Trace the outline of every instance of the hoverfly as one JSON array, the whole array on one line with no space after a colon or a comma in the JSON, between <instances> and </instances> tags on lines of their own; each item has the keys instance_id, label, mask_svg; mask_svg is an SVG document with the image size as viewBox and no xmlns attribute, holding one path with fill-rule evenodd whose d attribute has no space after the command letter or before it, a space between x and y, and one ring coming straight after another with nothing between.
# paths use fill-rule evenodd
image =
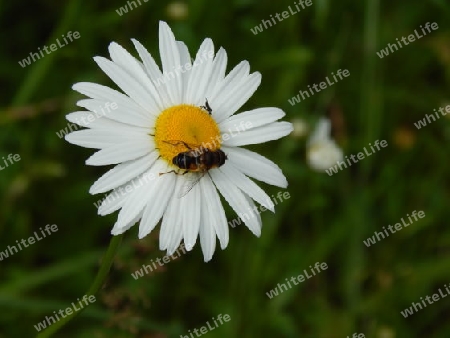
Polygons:
<instances>
[{"instance_id":1,"label":"hoverfly","mask_svg":"<svg viewBox=\"0 0 450 338\"><path fill-rule=\"evenodd\" d=\"M172 159L172 163L182 169L193 172L200 172L204 173L213 168L218 168L224 164L227 157L223 151L219 149L213 151L209 149L202 146L194 149L189 146L189 145L182 141L172 141L176 143L175 144L169 141L164 141L164 142L175 145L181 143L189 150L178 154Z\"/></svg>"},{"instance_id":2,"label":"hoverfly","mask_svg":"<svg viewBox=\"0 0 450 338\"><path fill-rule=\"evenodd\" d=\"M185 196L200 180L210 169L217 168L223 165L227 159L226 155L221 149L211 150L203 146L197 147L193 147L182 141L163 141L166 143L176 146L181 144L190 150L178 153L178 154L172 158L172 163L179 168L186 171L181 175L184 175L190 172L200 173L202 175L196 175L195 179L188 181L180 193L179 198ZM167 173L173 172L179 174L173 170ZM161 175L165 173L160 173Z\"/></svg>"}]
</instances>

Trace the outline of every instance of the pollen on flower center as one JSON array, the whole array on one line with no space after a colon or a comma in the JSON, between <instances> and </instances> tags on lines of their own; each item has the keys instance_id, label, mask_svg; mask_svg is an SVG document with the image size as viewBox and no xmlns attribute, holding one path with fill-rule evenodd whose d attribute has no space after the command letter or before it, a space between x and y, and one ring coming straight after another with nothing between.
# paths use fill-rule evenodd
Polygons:
<instances>
[{"instance_id":1,"label":"pollen on flower center","mask_svg":"<svg viewBox=\"0 0 450 338\"><path fill-rule=\"evenodd\" d=\"M182 104L165 109L159 116L156 121L155 128L155 139L156 147L159 151L161 157L171 164L174 157L180 153L201 147L207 148L213 151L220 148L220 131L218 125L209 113L205 110L199 107L185 104Z\"/></svg>"}]
</instances>

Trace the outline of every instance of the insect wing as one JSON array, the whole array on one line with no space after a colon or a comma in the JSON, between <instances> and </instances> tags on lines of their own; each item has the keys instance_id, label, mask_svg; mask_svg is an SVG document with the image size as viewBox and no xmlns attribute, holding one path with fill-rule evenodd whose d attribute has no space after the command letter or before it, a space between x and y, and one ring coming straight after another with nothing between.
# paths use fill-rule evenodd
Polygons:
<instances>
[{"instance_id":1,"label":"insect wing","mask_svg":"<svg viewBox=\"0 0 450 338\"><path fill-rule=\"evenodd\" d=\"M178 193L178 198L181 198L187 195L192 189L200 180L204 175L204 173L202 174L191 174L190 176L186 181L180 190L179 195Z\"/></svg>"}]
</instances>

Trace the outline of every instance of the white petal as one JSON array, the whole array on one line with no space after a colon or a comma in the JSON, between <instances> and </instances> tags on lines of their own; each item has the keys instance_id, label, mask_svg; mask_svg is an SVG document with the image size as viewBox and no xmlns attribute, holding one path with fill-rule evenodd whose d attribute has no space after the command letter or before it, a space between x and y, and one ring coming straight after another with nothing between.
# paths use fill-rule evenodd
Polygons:
<instances>
[{"instance_id":1,"label":"white petal","mask_svg":"<svg viewBox=\"0 0 450 338\"><path fill-rule=\"evenodd\" d=\"M173 198L173 190L175 186L176 180L175 174L170 173L170 174L161 175L152 188L148 193L150 203L147 204L139 229L139 238L142 238L149 234L156 226L163 215L168 205L170 199ZM167 163L165 163L158 169L167 172Z\"/></svg>"},{"instance_id":2,"label":"white petal","mask_svg":"<svg viewBox=\"0 0 450 338\"><path fill-rule=\"evenodd\" d=\"M214 253L216 245L216 234L210 220L213 216L210 211L206 204L203 204L201 211L201 216L199 233L200 241L201 246L204 257L204 261L207 262L211 259Z\"/></svg>"},{"instance_id":3,"label":"white petal","mask_svg":"<svg viewBox=\"0 0 450 338\"><path fill-rule=\"evenodd\" d=\"M240 132L229 139L223 141L223 145L228 146L238 146L264 143L272 140L276 140L285 136L292 132L293 128L291 123L282 121L284 122L277 122L264 126Z\"/></svg>"},{"instance_id":4,"label":"white petal","mask_svg":"<svg viewBox=\"0 0 450 338\"><path fill-rule=\"evenodd\" d=\"M253 217L256 219L256 223L260 225L260 229L262 226L262 222L260 212L261 214L261 209L257 208L253 200L245 193L244 192L244 196L247 202L249 203L251 211L252 210L256 210L256 212L250 212L246 215L242 215L245 217ZM241 220L245 221L244 219Z\"/></svg>"},{"instance_id":5,"label":"white petal","mask_svg":"<svg viewBox=\"0 0 450 338\"><path fill-rule=\"evenodd\" d=\"M159 28L159 44L163 73L164 75L168 75L180 66L180 56L176 41L172 31L166 22L160 21ZM179 76L175 76L170 82L167 87L168 93L172 104L175 105L181 103L181 98L182 88L181 79Z\"/></svg>"},{"instance_id":6,"label":"white petal","mask_svg":"<svg viewBox=\"0 0 450 338\"><path fill-rule=\"evenodd\" d=\"M144 67L151 79L153 80L161 76L163 74L162 73L159 67L154 59L148 51L139 41L135 39L131 39L144 65Z\"/></svg>"},{"instance_id":7,"label":"white petal","mask_svg":"<svg viewBox=\"0 0 450 338\"><path fill-rule=\"evenodd\" d=\"M131 221L137 217L137 215L143 211L149 200L145 189L138 188L130 194L122 207L120 212L116 223L114 227L115 231L119 231L129 225Z\"/></svg>"},{"instance_id":8,"label":"white petal","mask_svg":"<svg viewBox=\"0 0 450 338\"><path fill-rule=\"evenodd\" d=\"M237 214L237 215L241 217L245 224L249 229L252 233L259 237L261 233L261 224L258 219L254 214L254 210L251 209L251 206L244 195L239 188L220 171L218 170L210 170L209 172L215 185L225 199ZM244 217L245 214L248 217Z\"/></svg>"},{"instance_id":9,"label":"white petal","mask_svg":"<svg viewBox=\"0 0 450 338\"><path fill-rule=\"evenodd\" d=\"M144 127L149 127L154 125L156 118L149 114L145 116L132 110L129 110L125 107L119 107L116 103L115 109L111 110L107 113L103 114L101 109L108 103L104 101L97 99L85 99L77 101L77 105L95 113L96 115L110 118L122 123L133 126Z\"/></svg>"},{"instance_id":10,"label":"white petal","mask_svg":"<svg viewBox=\"0 0 450 338\"><path fill-rule=\"evenodd\" d=\"M160 97L153 84L150 80L143 68L142 64L135 59L132 55L121 46L114 42L111 42L109 46L110 57L115 63L119 65L129 74L136 80L140 82L143 87L149 91L149 94L147 98L148 104L152 107L151 111L161 111L163 106Z\"/></svg>"},{"instance_id":11,"label":"white petal","mask_svg":"<svg viewBox=\"0 0 450 338\"><path fill-rule=\"evenodd\" d=\"M179 50L180 56L180 60L183 71L178 75L181 77L182 85L182 102L187 102L186 99L186 91L189 80L189 79L191 72L186 70L191 66L191 61L190 54L188 48L185 43L181 41L177 41L177 45Z\"/></svg>"},{"instance_id":12,"label":"white petal","mask_svg":"<svg viewBox=\"0 0 450 338\"><path fill-rule=\"evenodd\" d=\"M222 82L225 76L226 67L227 63L227 55L225 50L221 47L218 51L214 59L209 84L207 87L205 96L208 98L212 98L213 95Z\"/></svg>"},{"instance_id":13,"label":"white petal","mask_svg":"<svg viewBox=\"0 0 450 338\"><path fill-rule=\"evenodd\" d=\"M212 56L214 53L214 46L212 40L207 38L203 42L200 47L197 53L196 58L193 64L190 76L186 94L186 100L191 103L195 105L199 105L204 104L206 97L206 90L209 83L209 79L211 75L213 61Z\"/></svg>"},{"instance_id":14,"label":"white petal","mask_svg":"<svg viewBox=\"0 0 450 338\"><path fill-rule=\"evenodd\" d=\"M155 108L155 105L151 103L149 99L151 96L148 90L146 89L136 80L118 65L111 61L105 58L101 57L94 57L94 60L105 73L109 77L131 98L144 109L148 113L156 116L159 112L159 110Z\"/></svg>"},{"instance_id":15,"label":"white petal","mask_svg":"<svg viewBox=\"0 0 450 338\"><path fill-rule=\"evenodd\" d=\"M255 109L237 114L230 117L221 123L219 126L222 133L225 133L229 131L239 131L248 130L262 126L272 123L285 116L285 113L281 109L272 107L268 107L262 108Z\"/></svg>"},{"instance_id":16,"label":"white petal","mask_svg":"<svg viewBox=\"0 0 450 338\"><path fill-rule=\"evenodd\" d=\"M66 141L70 143L78 145L83 147L90 148L100 149L110 147L124 143L129 142L138 143L142 143L147 142L150 137L144 134L137 134L137 133L122 131L120 134L113 130L113 131L101 129L86 129L84 130L76 131L69 134L65 136Z\"/></svg>"},{"instance_id":17,"label":"white petal","mask_svg":"<svg viewBox=\"0 0 450 338\"><path fill-rule=\"evenodd\" d=\"M125 226L121 226L118 222L116 222L111 231L111 234L114 235L118 235L123 233L128 230L139 221L142 217L143 212L141 211L142 212L138 213L136 217L129 222Z\"/></svg>"},{"instance_id":18,"label":"white petal","mask_svg":"<svg viewBox=\"0 0 450 338\"><path fill-rule=\"evenodd\" d=\"M164 84L164 78L162 73L151 54L147 50L141 43L134 39L131 39L142 60L144 65L144 68L152 81L154 83L155 87L159 93L163 107L163 108L167 108L171 106L171 104L166 88Z\"/></svg>"},{"instance_id":19,"label":"white petal","mask_svg":"<svg viewBox=\"0 0 450 338\"><path fill-rule=\"evenodd\" d=\"M97 110L99 115L100 114L117 121L141 127L144 126L153 125L151 123L155 118L127 96L111 88L93 83L82 82L73 85L73 89L87 96L91 97L96 100L80 100L77 104L91 111ZM118 107L111 105L108 103L115 103Z\"/></svg>"},{"instance_id":20,"label":"white petal","mask_svg":"<svg viewBox=\"0 0 450 338\"><path fill-rule=\"evenodd\" d=\"M173 204L174 197L169 202L164 214L160 229L159 238L159 246L160 250L165 250L168 248L170 240L172 239L173 230L176 228L181 228L176 224L177 218L179 213L174 211L174 202ZM179 238L181 242L182 235L181 237L181 230Z\"/></svg>"},{"instance_id":21,"label":"white petal","mask_svg":"<svg viewBox=\"0 0 450 338\"><path fill-rule=\"evenodd\" d=\"M66 115L66 119L70 122L75 123L81 126L93 129L107 129L113 131L122 132L122 131L138 133L144 134L154 134L154 127L142 127L116 121L116 120L103 116L99 117L95 114L89 111L78 111ZM150 123L153 125L155 123Z\"/></svg>"},{"instance_id":22,"label":"white petal","mask_svg":"<svg viewBox=\"0 0 450 338\"><path fill-rule=\"evenodd\" d=\"M260 204L268 209L274 213L274 205L272 201L268 195L256 184L246 176L242 172L235 168L231 162L227 162L218 170L222 171L229 180L234 182L236 186L240 188L244 192Z\"/></svg>"},{"instance_id":23,"label":"white petal","mask_svg":"<svg viewBox=\"0 0 450 338\"><path fill-rule=\"evenodd\" d=\"M257 72L251 74L242 82L231 89L226 91L224 95L219 98L219 103L214 103L220 108L216 116L217 120L219 123L227 118L233 114L245 104L248 100L254 93L259 86L261 82L261 74Z\"/></svg>"},{"instance_id":24,"label":"white petal","mask_svg":"<svg viewBox=\"0 0 450 338\"><path fill-rule=\"evenodd\" d=\"M280 168L275 163L260 155L247 149L234 147L223 147L222 149L227 155L228 159L235 167L248 176L269 184L280 187L285 188L288 186L287 181Z\"/></svg>"},{"instance_id":25,"label":"white petal","mask_svg":"<svg viewBox=\"0 0 450 338\"><path fill-rule=\"evenodd\" d=\"M180 236L178 240L178 245L173 248L168 248L167 253L168 256L174 255L175 253L175 251L178 255L178 256L174 258L177 258L181 256L180 250L183 254L185 254L187 253L185 248L184 243L179 244L181 242L181 234ZM180 230L180 235L181 233L181 231Z\"/></svg>"},{"instance_id":26,"label":"white petal","mask_svg":"<svg viewBox=\"0 0 450 338\"><path fill-rule=\"evenodd\" d=\"M86 160L86 164L96 166L104 165L117 164L122 162L134 160L138 158L146 155L155 149L151 144L150 140L147 142L138 142L134 141L130 142L126 142L116 145L105 148L95 153L89 158Z\"/></svg>"},{"instance_id":27,"label":"white petal","mask_svg":"<svg viewBox=\"0 0 450 338\"><path fill-rule=\"evenodd\" d=\"M202 199L207 210L201 211L209 214L209 224L206 225L212 226L217 234L222 250L227 247L229 240L229 230L227 221L224 209L221 203L220 198L212 181L209 175L205 175L200 181L199 183L201 190Z\"/></svg>"},{"instance_id":28,"label":"white petal","mask_svg":"<svg viewBox=\"0 0 450 338\"><path fill-rule=\"evenodd\" d=\"M126 189L127 186L132 187L131 181L128 185L124 185L116 189L107 196L102 202L102 203L98 209L98 214L103 216L111 213L121 208L125 202L128 196L130 191Z\"/></svg>"},{"instance_id":29,"label":"white petal","mask_svg":"<svg viewBox=\"0 0 450 338\"><path fill-rule=\"evenodd\" d=\"M150 168L154 163L159 156L158 151L154 151L138 159L120 164L116 166L110 170L97 180L91 187L89 191L92 194L96 194L105 192L115 188L137 177Z\"/></svg>"},{"instance_id":30,"label":"white petal","mask_svg":"<svg viewBox=\"0 0 450 338\"><path fill-rule=\"evenodd\" d=\"M98 212L101 215L105 215L113 212L123 207L126 202L128 201L131 194L144 185L151 184L155 177L159 177L159 173L152 174L155 170L150 169L149 171L136 177L130 181L113 190L103 202L101 206L99 207Z\"/></svg>"},{"instance_id":31,"label":"white petal","mask_svg":"<svg viewBox=\"0 0 450 338\"><path fill-rule=\"evenodd\" d=\"M94 129L106 129L119 132L124 131L128 131L140 133L148 133L151 128L147 128L139 127L134 126L113 120L104 116L97 116L96 114L89 111L78 111L66 115L66 118L69 122L77 124L80 126L89 128Z\"/></svg>"},{"instance_id":32,"label":"white petal","mask_svg":"<svg viewBox=\"0 0 450 338\"><path fill-rule=\"evenodd\" d=\"M187 194L181 198L181 204L182 224L183 234L185 246L187 251L190 251L195 245L199 230L200 224L200 216L201 200L200 189L197 183ZM189 183L188 178L185 178L186 183Z\"/></svg>"},{"instance_id":33,"label":"white petal","mask_svg":"<svg viewBox=\"0 0 450 338\"><path fill-rule=\"evenodd\" d=\"M222 101L223 96L228 94L230 92L237 86L243 82L245 78L247 78L249 74L250 68L248 61L242 61L231 70L221 82L217 84L214 90L208 98L208 100L216 105L216 109L214 109L212 114L215 119L220 122L217 118L222 114L226 114L225 110L219 110L220 106L219 105Z\"/></svg>"},{"instance_id":34,"label":"white petal","mask_svg":"<svg viewBox=\"0 0 450 338\"><path fill-rule=\"evenodd\" d=\"M109 131L99 131L87 129L73 132L65 136L65 140L70 143L73 144L88 148L100 149L112 146L118 143L117 140L117 135L115 135Z\"/></svg>"},{"instance_id":35,"label":"white petal","mask_svg":"<svg viewBox=\"0 0 450 338\"><path fill-rule=\"evenodd\" d=\"M181 200L177 196L184 183L184 179L183 179L177 175L175 178L176 181L172 196L165 211L163 219L161 226L160 235L160 242L159 244L160 250L168 250L168 254L172 253L180 244L182 237L182 230L181 219L183 216L181 213Z\"/></svg>"},{"instance_id":36,"label":"white petal","mask_svg":"<svg viewBox=\"0 0 450 338\"><path fill-rule=\"evenodd\" d=\"M164 196L168 193L170 194L170 175L165 175L159 176L159 173L163 171L167 168L167 164L164 160L159 160L145 173L139 176L139 184L133 187L133 190L128 197L119 214L117 224L117 229L122 228L127 225L130 221L136 217L136 215L146 208L163 203L163 197L160 201L156 197L157 194ZM140 225L140 232L145 222L147 209L145 210ZM161 186L164 186L164 182L169 190L162 192Z\"/></svg>"}]
</instances>

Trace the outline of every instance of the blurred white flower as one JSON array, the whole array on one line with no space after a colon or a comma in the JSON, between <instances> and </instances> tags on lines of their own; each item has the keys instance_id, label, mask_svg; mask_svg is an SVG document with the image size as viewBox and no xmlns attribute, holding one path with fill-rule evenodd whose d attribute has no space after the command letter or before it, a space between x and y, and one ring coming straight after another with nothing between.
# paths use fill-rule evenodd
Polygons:
<instances>
[{"instance_id":1,"label":"blurred white flower","mask_svg":"<svg viewBox=\"0 0 450 338\"><path fill-rule=\"evenodd\" d=\"M318 122L316 127L308 141L307 148L307 161L309 166L314 170L322 172L336 164L337 161L343 161L343 154L342 150L330 136L331 128L331 123L329 119L321 118Z\"/></svg>"},{"instance_id":2,"label":"blurred white flower","mask_svg":"<svg viewBox=\"0 0 450 338\"><path fill-rule=\"evenodd\" d=\"M293 131L290 135L295 138L300 138L304 137L308 134L309 130L309 126L307 122L304 119L300 118L295 118L290 121L293 125Z\"/></svg>"}]
</instances>

